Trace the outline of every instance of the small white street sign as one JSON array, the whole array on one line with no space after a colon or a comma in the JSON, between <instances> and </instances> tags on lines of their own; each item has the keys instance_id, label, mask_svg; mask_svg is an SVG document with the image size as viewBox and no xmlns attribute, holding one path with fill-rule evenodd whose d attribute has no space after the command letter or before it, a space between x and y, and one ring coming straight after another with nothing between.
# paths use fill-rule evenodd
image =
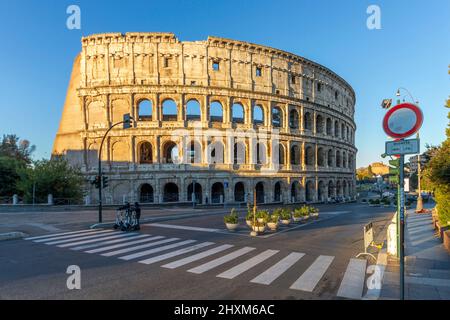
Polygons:
<instances>
[{"instance_id":1,"label":"small white street sign","mask_svg":"<svg viewBox=\"0 0 450 320\"><path fill-rule=\"evenodd\" d=\"M386 152L384 152L388 155L397 155L412 154L416 154L420 152L420 143L419 139L411 139L407 140L391 141L386 142Z\"/></svg>"}]
</instances>

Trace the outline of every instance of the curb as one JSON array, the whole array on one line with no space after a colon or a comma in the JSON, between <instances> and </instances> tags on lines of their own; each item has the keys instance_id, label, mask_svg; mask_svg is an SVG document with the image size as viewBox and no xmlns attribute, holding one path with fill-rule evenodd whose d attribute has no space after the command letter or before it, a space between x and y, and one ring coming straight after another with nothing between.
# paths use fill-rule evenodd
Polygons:
<instances>
[{"instance_id":1,"label":"curb","mask_svg":"<svg viewBox=\"0 0 450 320\"><path fill-rule=\"evenodd\" d=\"M0 236L0 241L13 240L17 239L21 239L27 236L25 233L21 232L10 232L6 233L1 233Z\"/></svg>"}]
</instances>

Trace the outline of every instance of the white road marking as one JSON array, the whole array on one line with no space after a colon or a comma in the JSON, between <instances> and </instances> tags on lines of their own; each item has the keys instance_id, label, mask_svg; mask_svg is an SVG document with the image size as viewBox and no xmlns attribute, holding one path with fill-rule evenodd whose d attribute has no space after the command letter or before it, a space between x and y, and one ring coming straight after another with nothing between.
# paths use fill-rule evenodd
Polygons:
<instances>
[{"instance_id":1,"label":"white road marking","mask_svg":"<svg viewBox=\"0 0 450 320\"><path fill-rule=\"evenodd\" d=\"M292 252L287 256L271 267L250 281L250 282L268 285L270 284L280 276L300 259L306 254L303 253Z\"/></svg>"},{"instance_id":2,"label":"white road marking","mask_svg":"<svg viewBox=\"0 0 450 320\"><path fill-rule=\"evenodd\" d=\"M163 265L162 267L166 268L173 269L201 259L212 255L230 248L234 245L226 244L218 247L214 248L208 250L176 261Z\"/></svg>"},{"instance_id":3,"label":"white road marking","mask_svg":"<svg viewBox=\"0 0 450 320\"><path fill-rule=\"evenodd\" d=\"M109 232L98 234L98 233L81 236L75 238L59 240L47 242L43 242L47 245L53 245L71 242L82 240L97 238L98 238L111 234L115 233L118 234L123 232L116 232L112 230L108 230Z\"/></svg>"},{"instance_id":4,"label":"white road marking","mask_svg":"<svg viewBox=\"0 0 450 320\"><path fill-rule=\"evenodd\" d=\"M175 229L188 230L196 231L211 232L217 232L221 231L220 229L206 228L199 227L195 227L179 225L164 224L158 223L153 223L149 224L145 224L145 226L149 226L158 227Z\"/></svg>"},{"instance_id":5,"label":"white road marking","mask_svg":"<svg viewBox=\"0 0 450 320\"><path fill-rule=\"evenodd\" d=\"M240 249L223 256L211 261L196 267L188 270L188 272L199 274L203 273L229 261L230 261L251 251L256 249L252 247L245 247Z\"/></svg>"},{"instance_id":6,"label":"white road marking","mask_svg":"<svg viewBox=\"0 0 450 320\"><path fill-rule=\"evenodd\" d=\"M214 242L204 242L188 247L184 248L164 254L150 258L143 260L139 261L139 263L146 264L150 264L164 260L173 257L187 253L214 244Z\"/></svg>"},{"instance_id":7,"label":"white road marking","mask_svg":"<svg viewBox=\"0 0 450 320\"><path fill-rule=\"evenodd\" d=\"M366 270L367 260L363 259L359 259L351 258L338 291L337 296L352 299L361 299L363 293Z\"/></svg>"},{"instance_id":8,"label":"white road marking","mask_svg":"<svg viewBox=\"0 0 450 320\"><path fill-rule=\"evenodd\" d=\"M138 233L119 233L121 234L109 235L105 237L98 238L87 240L78 241L74 242L67 243L56 245L61 248L67 247L76 246L89 243L94 243L94 242L106 240L120 238L125 238L130 237L137 234Z\"/></svg>"},{"instance_id":9,"label":"white road marking","mask_svg":"<svg viewBox=\"0 0 450 320\"><path fill-rule=\"evenodd\" d=\"M57 236L62 235L74 234L78 233L87 232L91 232L98 231L95 229L84 229L86 230L82 230L67 232L53 234L49 234L40 236L29 237L23 239L25 240L32 240L45 238Z\"/></svg>"},{"instance_id":10,"label":"white road marking","mask_svg":"<svg viewBox=\"0 0 450 320\"><path fill-rule=\"evenodd\" d=\"M82 238L80 237L94 235L100 234L109 233L113 232L113 230L102 230L104 231L89 232L81 233L73 235L68 235L55 237L43 239L34 240L34 242L38 242L36 243L42 242L53 241L65 239Z\"/></svg>"},{"instance_id":11,"label":"white road marking","mask_svg":"<svg viewBox=\"0 0 450 320\"><path fill-rule=\"evenodd\" d=\"M180 240L179 238L168 238L170 239L166 239L154 242L148 243L141 245L123 249L118 250L102 254L100 255L105 256L107 257L116 255L133 251L135 251L146 248L159 245L160 244L162 244L175 241Z\"/></svg>"},{"instance_id":12,"label":"white road marking","mask_svg":"<svg viewBox=\"0 0 450 320\"><path fill-rule=\"evenodd\" d=\"M172 244L152 249L140 252L139 252L125 256L119 257L119 259L125 260L129 260L133 259L152 254L158 252L170 249L188 244L195 242L197 241L195 240L184 240L186 241L179 242Z\"/></svg>"},{"instance_id":13,"label":"white road marking","mask_svg":"<svg viewBox=\"0 0 450 320\"><path fill-rule=\"evenodd\" d=\"M145 236L146 238L140 240L132 241L127 242L122 244L113 245L85 251L83 252L90 253L96 253L115 249L125 247L132 245L141 243L148 242L164 238L163 236L156 236L148 238L146 234ZM133 237L132 240L136 239L138 237Z\"/></svg>"},{"instance_id":14,"label":"white road marking","mask_svg":"<svg viewBox=\"0 0 450 320\"><path fill-rule=\"evenodd\" d=\"M290 289L300 290L309 292L313 291L317 284L323 276L328 268L332 262L334 258L333 256L328 256L320 255L314 262L291 286Z\"/></svg>"},{"instance_id":15,"label":"white road marking","mask_svg":"<svg viewBox=\"0 0 450 320\"><path fill-rule=\"evenodd\" d=\"M260 263L266 260L272 256L279 252L279 250L267 250L241 263L230 269L225 271L218 275L216 276L221 278L232 279L244 272L250 269Z\"/></svg>"},{"instance_id":16,"label":"white road marking","mask_svg":"<svg viewBox=\"0 0 450 320\"><path fill-rule=\"evenodd\" d=\"M131 240L139 239L142 238L150 236L146 234L142 234L144 235L138 235L132 236L128 238L124 238L106 241L104 241L97 243L83 245L71 248L71 250L83 250L87 249L100 247L106 245L123 242L128 242Z\"/></svg>"}]
</instances>

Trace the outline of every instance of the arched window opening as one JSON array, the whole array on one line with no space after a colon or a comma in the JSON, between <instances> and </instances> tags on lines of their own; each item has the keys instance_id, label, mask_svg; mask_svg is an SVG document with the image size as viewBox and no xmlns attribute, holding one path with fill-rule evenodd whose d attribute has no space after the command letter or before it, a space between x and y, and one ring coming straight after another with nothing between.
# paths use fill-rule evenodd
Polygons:
<instances>
[{"instance_id":1,"label":"arched window opening","mask_svg":"<svg viewBox=\"0 0 450 320\"><path fill-rule=\"evenodd\" d=\"M332 167L333 165L333 151L334 150L330 149L328 151L327 159L327 163L329 167Z\"/></svg>"},{"instance_id":2,"label":"arched window opening","mask_svg":"<svg viewBox=\"0 0 450 320\"><path fill-rule=\"evenodd\" d=\"M264 116L263 109L261 106L257 105L255 105L253 109L253 123L256 125L263 125L264 123Z\"/></svg>"},{"instance_id":3,"label":"arched window opening","mask_svg":"<svg viewBox=\"0 0 450 320\"><path fill-rule=\"evenodd\" d=\"M217 141L209 145L210 155L208 163L211 164L223 164L224 162L224 147L222 143L223 142Z\"/></svg>"},{"instance_id":4,"label":"arched window opening","mask_svg":"<svg viewBox=\"0 0 450 320\"><path fill-rule=\"evenodd\" d=\"M220 102L216 101L213 101L210 105L210 121L213 122L223 122L223 108Z\"/></svg>"},{"instance_id":5,"label":"arched window opening","mask_svg":"<svg viewBox=\"0 0 450 320\"><path fill-rule=\"evenodd\" d=\"M321 167L325 166L325 153L323 149L324 148L318 148L318 155L317 153L318 157L317 162L318 162L318 166L323 166Z\"/></svg>"},{"instance_id":6,"label":"arched window opening","mask_svg":"<svg viewBox=\"0 0 450 320\"><path fill-rule=\"evenodd\" d=\"M300 185L298 181L294 181L291 186L291 201L294 202L299 202L300 200Z\"/></svg>"},{"instance_id":7,"label":"arched window opening","mask_svg":"<svg viewBox=\"0 0 450 320\"><path fill-rule=\"evenodd\" d=\"M336 154L336 167L341 167L341 155L340 151L337 151Z\"/></svg>"},{"instance_id":8,"label":"arched window opening","mask_svg":"<svg viewBox=\"0 0 450 320\"><path fill-rule=\"evenodd\" d=\"M243 183L242 182L238 182L235 184L234 193L234 201L237 202L244 202L245 200L245 188Z\"/></svg>"},{"instance_id":9,"label":"arched window opening","mask_svg":"<svg viewBox=\"0 0 450 320\"><path fill-rule=\"evenodd\" d=\"M308 181L306 184L305 195L306 201L309 202L313 202L314 200L314 193L315 195L314 185L312 181Z\"/></svg>"},{"instance_id":10,"label":"arched window opening","mask_svg":"<svg viewBox=\"0 0 450 320\"><path fill-rule=\"evenodd\" d=\"M316 118L316 132L319 133L323 133L324 131L323 117L321 115L317 115Z\"/></svg>"},{"instance_id":11,"label":"arched window opening","mask_svg":"<svg viewBox=\"0 0 450 320\"><path fill-rule=\"evenodd\" d=\"M297 145L293 145L291 148L290 154L291 162L292 165L299 165L300 163L300 150L298 146Z\"/></svg>"},{"instance_id":12,"label":"arched window opening","mask_svg":"<svg viewBox=\"0 0 450 320\"><path fill-rule=\"evenodd\" d=\"M274 187L274 201L277 202L281 202L281 182L277 182Z\"/></svg>"},{"instance_id":13,"label":"arched window opening","mask_svg":"<svg viewBox=\"0 0 450 320\"><path fill-rule=\"evenodd\" d=\"M178 202L179 200L179 195L178 186L174 183L168 183L164 186L163 201L166 202Z\"/></svg>"},{"instance_id":14,"label":"arched window opening","mask_svg":"<svg viewBox=\"0 0 450 320\"><path fill-rule=\"evenodd\" d=\"M150 100L145 100L147 99L140 101L138 104L138 116L139 120L144 121L148 121L152 119L152 104Z\"/></svg>"},{"instance_id":15,"label":"arched window opening","mask_svg":"<svg viewBox=\"0 0 450 320\"><path fill-rule=\"evenodd\" d=\"M178 113L177 106L174 100L170 99L166 99L168 100L164 100L162 104L162 111L163 121L177 121L177 117Z\"/></svg>"},{"instance_id":16,"label":"arched window opening","mask_svg":"<svg viewBox=\"0 0 450 320\"><path fill-rule=\"evenodd\" d=\"M234 103L232 106L232 122L235 123L244 123L244 110L243 106L239 103Z\"/></svg>"},{"instance_id":17,"label":"arched window opening","mask_svg":"<svg viewBox=\"0 0 450 320\"><path fill-rule=\"evenodd\" d=\"M284 165L285 163L285 149L283 145L281 144L279 144L278 147L279 147L278 152L278 164L280 165Z\"/></svg>"},{"instance_id":18,"label":"arched window opening","mask_svg":"<svg viewBox=\"0 0 450 320\"><path fill-rule=\"evenodd\" d=\"M190 145L189 146L188 157L189 155L189 163L193 163L191 164L197 163L201 163L202 161L202 150L200 143L199 143L196 141L191 141Z\"/></svg>"},{"instance_id":19,"label":"arched window opening","mask_svg":"<svg viewBox=\"0 0 450 320\"><path fill-rule=\"evenodd\" d=\"M186 105L186 116L187 120L192 121L200 121L201 119L201 112L200 105L198 101L194 99L192 99L188 101Z\"/></svg>"},{"instance_id":20,"label":"arched window opening","mask_svg":"<svg viewBox=\"0 0 450 320\"><path fill-rule=\"evenodd\" d=\"M309 146L305 149L305 164L308 165L314 165L314 152L313 147Z\"/></svg>"},{"instance_id":21,"label":"arched window opening","mask_svg":"<svg viewBox=\"0 0 450 320\"><path fill-rule=\"evenodd\" d=\"M257 143L256 148L256 163L261 165L266 164L266 150L265 145L261 143Z\"/></svg>"},{"instance_id":22,"label":"arched window opening","mask_svg":"<svg viewBox=\"0 0 450 320\"><path fill-rule=\"evenodd\" d=\"M272 125L277 128L282 127L282 113L280 108L278 107L274 107L272 110Z\"/></svg>"},{"instance_id":23,"label":"arched window opening","mask_svg":"<svg viewBox=\"0 0 450 320\"><path fill-rule=\"evenodd\" d=\"M327 118L326 123L326 134L328 135L332 135L332 122L330 118Z\"/></svg>"},{"instance_id":24,"label":"arched window opening","mask_svg":"<svg viewBox=\"0 0 450 320\"><path fill-rule=\"evenodd\" d=\"M336 138L339 137L339 125L338 121L335 121L334 126L334 135Z\"/></svg>"},{"instance_id":25,"label":"arched window opening","mask_svg":"<svg viewBox=\"0 0 450 320\"><path fill-rule=\"evenodd\" d=\"M234 164L245 164L246 154L245 146L242 142L238 142L234 144Z\"/></svg>"},{"instance_id":26,"label":"arched window opening","mask_svg":"<svg viewBox=\"0 0 450 320\"><path fill-rule=\"evenodd\" d=\"M198 204L201 204L202 202L202 186L198 183L190 183L187 190L187 198L189 202L196 202L194 203ZM193 194L194 196L194 201L193 200Z\"/></svg>"},{"instance_id":27,"label":"arched window opening","mask_svg":"<svg viewBox=\"0 0 450 320\"><path fill-rule=\"evenodd\" d=\"M308 112L307 111L304 115L304 129L307 130L312 130L312 118L310 113Z\"/></svg>"},{"instance_id":28,"label":"arched window opening","mask_svg":"<svg viewBox=\"0 0 450 320\"><path fill-rule=\"evenodd\" d=\"M139 151L139 163L142 164L149 164L153 162L152 155L152 145L148 142L144 142L140 144Z\"/></svg>"},{"instance_id":29,"label":"arched window opening","mask_svg":"<svg viewBox=\"0 0 450 320\"><path fill-rule=\"evenodd\" d=\"M153 187L149 184L146 183L141 186L139 194L139 202L142 203L153 203L154 201L154 196Z\"/></svg>"},{"instance_id":30,"label":"arched window opening","mask_svg":"<svg viewBox=\"0 0 450 320\"><path fill-rule=\"evenodd\" d=\"M289 117L290 127L292 129L298 129L299 127L299 116L297 111L295 110L291 110L290 113Z\"/></svg>"},{"instance_id":31,"label":"arched window opening","mask_svg":"<svg viewBox=\"0 0 450 320\"><path fill-rule=\"evenodd\" d=\"M218 182L217 182L213 184L211 188L211 202L214 204L219 203L223 203L224 201L224 188L222 183Z\"/></svg>"},{"instance_id":32,"label":"arched window opening","mask_svg":"<svg viewBox=\"0 0 450 320\"><path fill-rule=\"evenodd\" d=\"M164 156L164 162L167 163L179 163L179 153L178 146L173 142L169 142L165 145L163 154Z\"/></svg>"},{"instance_id":33,"label":"arched window opening","mask_svg":"<svg viewBox=\"0 0 450 320\"><path fill-rule=\"evenodd\" d=\"M256 202L259 203L265 203L264 185L263 182L258 182L255 187L256 195Z\"/></svg>"}]
</instances>

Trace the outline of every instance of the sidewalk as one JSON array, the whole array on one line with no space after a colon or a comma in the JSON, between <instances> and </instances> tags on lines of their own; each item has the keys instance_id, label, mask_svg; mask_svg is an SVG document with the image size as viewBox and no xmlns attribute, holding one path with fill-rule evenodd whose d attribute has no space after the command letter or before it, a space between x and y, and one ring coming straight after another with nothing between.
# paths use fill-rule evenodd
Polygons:
<instances>
[{"instance_id":1,"label":"sidewalk","mask_svg":"<svg viewBox=\"0 0 450 320\"><path fill-rule=\"evenodd\" d=\"M432 224L431 214L417 214L412 210L408 210L405 228L405 299L414 300L450 300L450 254L445 250L441 241L435 234ZM384 275L381 295L380 299L399 299L399 263L397 258L393 257L389 257L386 271Z\"/></svg>"}]
</instances>

